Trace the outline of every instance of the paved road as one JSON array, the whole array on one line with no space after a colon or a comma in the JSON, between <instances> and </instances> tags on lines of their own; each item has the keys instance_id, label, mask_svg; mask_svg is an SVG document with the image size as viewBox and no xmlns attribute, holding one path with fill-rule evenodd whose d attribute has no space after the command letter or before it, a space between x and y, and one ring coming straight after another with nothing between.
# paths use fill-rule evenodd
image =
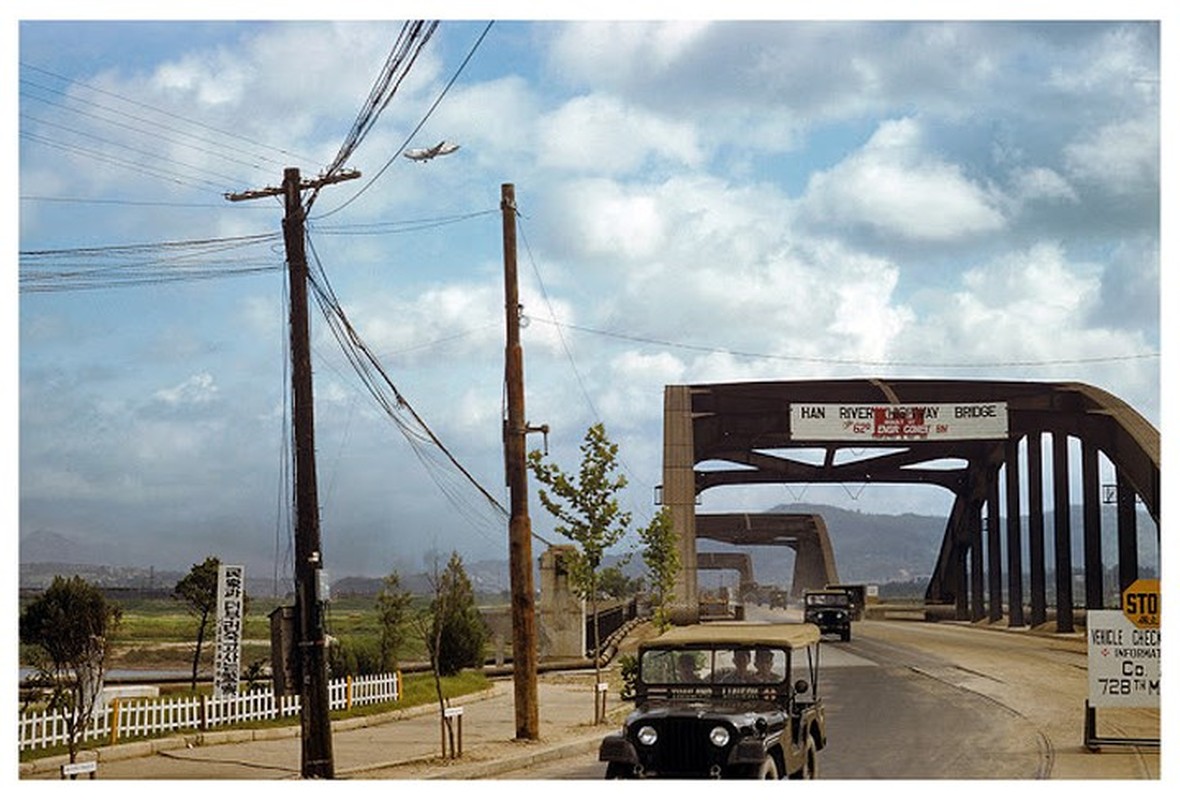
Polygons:
<instances>
[{"instance_id":1,"label":"paved road","mask_svg":"<svg viewBox=\"0 0 1180 800\"><path fill-rule=\"evenodd\" d=\"M853 642L824 644L822 687L828 713L829 746L821 753L821 777L832 779L1029 779L1057 777L1159 778L1159 753L1149 748L1108 748L1093 754L1081 747L1086 661L1084 647L1076 637L1055 639L952 625L916 625L874 621L857 624ZM511 779L593 779L602 777L603 768L592 754L502 775ZM1135 708L1110 719L1121 736L1159 737L1159 712Z\"/></svg>"},{"instance_id":2,"label":"paved road","mask_svg":"<svg viewBox=\"0 0 1180 800\"><path fill-rule=\"evenodd\" d=\"M1160 778L1159 749L1114 746L1092 754L1082 746L1083 702L1087 691L1085 646L1082 637L1008 631L977 625L866 621L855 624L852 642L825 644L820 688L828 705L830 744L820 757L823 778ZM593 674L548 673L540 683L541 741L515 742L511 683L500 682L484 697L466 698L465 754L459 761L439 762L438 717L428 708L419 714L356 721L368 727L342 727L333 734L337 777L359 779L600 778L603 770L596 760L596 743L615 726L591 725ZM209 734L205 744L192 748L174 740L150 755L100 753L99 779L290 778L298 777L299 736L279 731L253 741L230 740L231 733ZM1161 736L1158 709L1103 709L1100 734L1150 739ZM620 721L627 707L611 692L611 714ZM21 777L56 778L56 766L49 766Z\"/></svg>"}]
</instances>

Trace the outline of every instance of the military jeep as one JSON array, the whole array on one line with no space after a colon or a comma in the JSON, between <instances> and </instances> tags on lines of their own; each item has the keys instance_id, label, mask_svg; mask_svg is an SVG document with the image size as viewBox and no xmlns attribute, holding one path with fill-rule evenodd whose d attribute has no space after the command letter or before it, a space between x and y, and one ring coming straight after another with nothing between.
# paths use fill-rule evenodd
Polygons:
<instances>
[{"instance_id":1,"label":"military jeep","mask_svg":"<svg viewBox=\"0 0 1180 800\"><path fill-rule=\"evenodd\" d=\"M826 589L821 591L808 591L804 593L804 621L815 624L822 634L833 633L839 634L842 641L849 641L851 637L851 623L853 615L852 601L848 593L843 590Z\"/></svg>"},{"instance_id":2,"label":"military jeep","mask_svg":"<svg viewBox=\"0 0 1180 800\"><path fill-rule=\"evenodd\" d=\"M606 736L599 748L599 760L607 763L606 778L815 778L818 774L818 752L826 746L825 708L817 693L820 631L812 624L708 623L675 628L640 646L634 688L635 709L628 715L621 732Z\"/></svg>"}]
</instances>

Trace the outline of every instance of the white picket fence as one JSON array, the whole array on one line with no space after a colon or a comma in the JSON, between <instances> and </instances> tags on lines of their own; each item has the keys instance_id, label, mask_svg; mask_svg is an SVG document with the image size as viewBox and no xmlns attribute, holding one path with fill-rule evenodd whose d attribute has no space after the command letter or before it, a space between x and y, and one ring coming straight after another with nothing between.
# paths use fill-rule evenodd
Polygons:
<instances>
[{"instance_id":1,"label":"white picket fence","mask_svg":"<svg viewBox=\"0 0 1180 800\"><path fill-rule=\"evenodd\" d=\"M296 695L276 697L270 688L262 688L239 696L219 699L201 696L130 699L117 697L94 714L81 743L85 746L113 744L124 738L152 736L182 730L203 730L237 723L297 716L301 711L300 697ZM400 672L379 675L346 678L329 682L329 710L336 710L398 700L401 690ZM66 718L54 712L45 711L19 715L18 751L43 748L67 744Z\"/></svg>"}]
</instances>

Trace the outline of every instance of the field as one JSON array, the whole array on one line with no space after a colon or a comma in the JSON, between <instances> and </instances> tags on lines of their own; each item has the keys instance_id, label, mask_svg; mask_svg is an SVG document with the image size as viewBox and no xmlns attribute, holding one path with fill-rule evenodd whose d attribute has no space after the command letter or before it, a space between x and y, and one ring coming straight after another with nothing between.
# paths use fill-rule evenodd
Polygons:
<instances>
[{"instance_id":1,"label":"field","mask_svg":"<svg viewBox=\"0 0 1180 800\"><path fill-rule=\"evenodd\" d=\"M191 670L199 618L187 611L183 603L175 600L120 601L121 621L111 641L107 669ZM334 599L328 606L326 618L327 632L346 647L363 649L376 647L381 632L372 597ZM269 598L250 598L243 626L242 669L256 661L270 662L270 638L269 615L282 602ZM213 663L213 620L209 621L202 650L200 673L209 674ZM412 639L398 656L403 661L425 660L426 652L420 640Z\"/></svg>"}]
</instances>

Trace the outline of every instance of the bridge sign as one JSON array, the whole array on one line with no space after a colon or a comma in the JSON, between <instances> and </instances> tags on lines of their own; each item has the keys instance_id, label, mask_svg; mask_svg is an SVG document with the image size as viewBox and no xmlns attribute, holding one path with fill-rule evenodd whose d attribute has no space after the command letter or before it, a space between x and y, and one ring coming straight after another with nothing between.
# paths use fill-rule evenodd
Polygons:
<instances>
[{"instance_id":1,"label":"bridge sign","mask_svg":"<svg viewBox=\"0 0 1180 800\"><path fill-rule=\"evenodd\" d=\"M1160 588L1158 579L1138 579L1130 584L1122 593L1122 612L1137 628L1146 629L1160 629Z\"/></svg>"},{"instance_id":2,"label":"bridge sign","mask_svg":"<svg viewBox=\"0 0 1180 800\"><path fill-rule=\"evenodd\" d=\"M790 437L792 441L935 441L1003 439L1009 435L1007 402L963 402L955 403L903 405L895 404L849 404L791 403L789 407L790 419Z\"/></svg>"}]
</instances>

